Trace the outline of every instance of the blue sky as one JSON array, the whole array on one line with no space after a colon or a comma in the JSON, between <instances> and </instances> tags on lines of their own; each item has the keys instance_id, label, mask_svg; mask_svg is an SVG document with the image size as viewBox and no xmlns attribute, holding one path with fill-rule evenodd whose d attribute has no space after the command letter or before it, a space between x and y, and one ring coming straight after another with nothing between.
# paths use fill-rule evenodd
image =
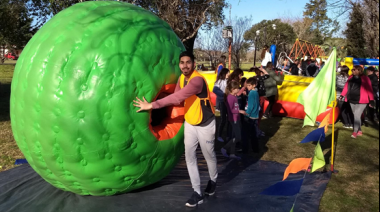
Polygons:
<instances>
[{"instance_id":1,"label":"blue sky","mask_svg":"<svg viewBox=\"0 0 380 212\"><path fill-rule=\"evenodd\" d=\"M288 16L302 16L303 14L304 8L306 4L310 0L229 0L228 2L232 4L232 18L237 17L241 17L248 16L252 15L254 24L258 23L265 19L268 20L275 19L281 16L287 15ZM226 18L229 18L229 9L226 9L225 12Z\"/></svg>"}]
</instances>

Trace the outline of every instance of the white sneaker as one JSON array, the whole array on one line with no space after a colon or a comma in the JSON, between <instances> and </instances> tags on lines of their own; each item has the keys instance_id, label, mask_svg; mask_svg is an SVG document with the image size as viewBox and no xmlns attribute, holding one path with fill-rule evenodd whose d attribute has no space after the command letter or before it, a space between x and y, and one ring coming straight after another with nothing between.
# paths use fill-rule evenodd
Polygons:
<instances>
[{"instance_id":1,"label":"white sneaker","mask_svg":"<svg viewBox=\"0 0 380 212\"><path fill-rule=\"evenodd\" d=\"M217 141L218 139L218 141L223 143L224 141L222 137L218 137Z\"/></svg>"}]
</instances>

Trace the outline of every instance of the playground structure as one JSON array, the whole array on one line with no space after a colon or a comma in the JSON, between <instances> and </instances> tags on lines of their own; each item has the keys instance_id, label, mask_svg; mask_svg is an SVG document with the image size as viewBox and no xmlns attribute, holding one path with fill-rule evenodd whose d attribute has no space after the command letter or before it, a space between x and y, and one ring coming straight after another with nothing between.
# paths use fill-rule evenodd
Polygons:
<instances>
[{"instance_id":1,"label":"playground structure","mask_svg":"<svg viewBox=\"0 0 380 212\"><path fill-rule=\"evenodd\" d=\"M322 46L315 45L307 41L302 41L304 40L297 39L290 52L288 56L293 59L296 59L306 57L304 56L309 56L313 58L325 57L327 55L326 54L322 48L320 47Z\"/></svg>"},{"instance_id":2,"label":"playground structure","mask_svg":"<svg viewBox=\"0 0 380 212\"><path fill-rule=\"evenodd\" d=\"M281 69L283 63L287 58L292 64L297 59L302 58L306 58L304 57L310 56L310 57L318 60L318 58L323 58L327 57L325 51L320 47L322 46L315 45L307 41L302 41L304 40L297 39L288 55L286 52L281 52L277 58L277 62L275 59L275 54L276 48L273 44L271 48L271 53L275 53L273 55L273 60L271 61L275 61L275 65L276 67ZM290 74L289 72L285 71L284 70L285 74Z\"/></svg>"}]
</instances>

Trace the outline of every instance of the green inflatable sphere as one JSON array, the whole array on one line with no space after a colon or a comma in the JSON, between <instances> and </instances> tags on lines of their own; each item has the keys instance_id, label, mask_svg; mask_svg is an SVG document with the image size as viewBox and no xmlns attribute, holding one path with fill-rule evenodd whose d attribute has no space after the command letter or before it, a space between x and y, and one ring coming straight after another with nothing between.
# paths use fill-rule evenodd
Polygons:
<instances>
[{"instance_id":1,"label":"green inflatable sphere","mask_svg":"<svg viewBox=\"0 0 380 212\"><path fill-rule=\"evenodd\" d=\"M133 106L133 100L137 97L145 96L148 101L153 101L161 95L171 93L173 89L161 89L176 83L180 74L178 63L179 54L185 50L181 42L168 24L150 12L130 4L112 1L94 1L77 4L59 13L43 26L27 45L18 61L14 74L11 91L11 117L13 134L19 147L34 170L53 186L82 195L107 196L128 192L154 183L167 176L177 163L184 151L183 136L183 117L174 112L174 108L166 108L155 115L148 112L136 113L137 108ZM168 135L158 135L164 132Z\"/></svg>"}]
</instances>

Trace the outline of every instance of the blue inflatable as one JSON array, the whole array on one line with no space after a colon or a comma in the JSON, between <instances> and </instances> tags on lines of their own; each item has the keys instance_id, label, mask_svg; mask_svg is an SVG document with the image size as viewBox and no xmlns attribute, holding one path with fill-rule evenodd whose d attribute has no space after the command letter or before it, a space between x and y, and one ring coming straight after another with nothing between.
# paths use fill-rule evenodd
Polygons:
<instances>
[{"instance_id":1,"label":"blue inflatable","mask_svg":"<svg viewBox=\"0 0 380 212\"><path fill-rule=\"evenodd\" d=\"M277 64L275 63L277 63L275 58L276 52L276 45L271 45L270 50L271 55L272 53L272 61L275 68Z\"/></svg>"},{"instance_id":2,"label":"blue inflatable","mask_svg":"<svg viewBox=\"0 0 380 212\"><path fill-rule=\"evenodd\" d=\"M372 59L358 58L354 58L353 61L353 65L362 65L375 66L379 66L379 59Z\"/></svg>"}]
</instances>

